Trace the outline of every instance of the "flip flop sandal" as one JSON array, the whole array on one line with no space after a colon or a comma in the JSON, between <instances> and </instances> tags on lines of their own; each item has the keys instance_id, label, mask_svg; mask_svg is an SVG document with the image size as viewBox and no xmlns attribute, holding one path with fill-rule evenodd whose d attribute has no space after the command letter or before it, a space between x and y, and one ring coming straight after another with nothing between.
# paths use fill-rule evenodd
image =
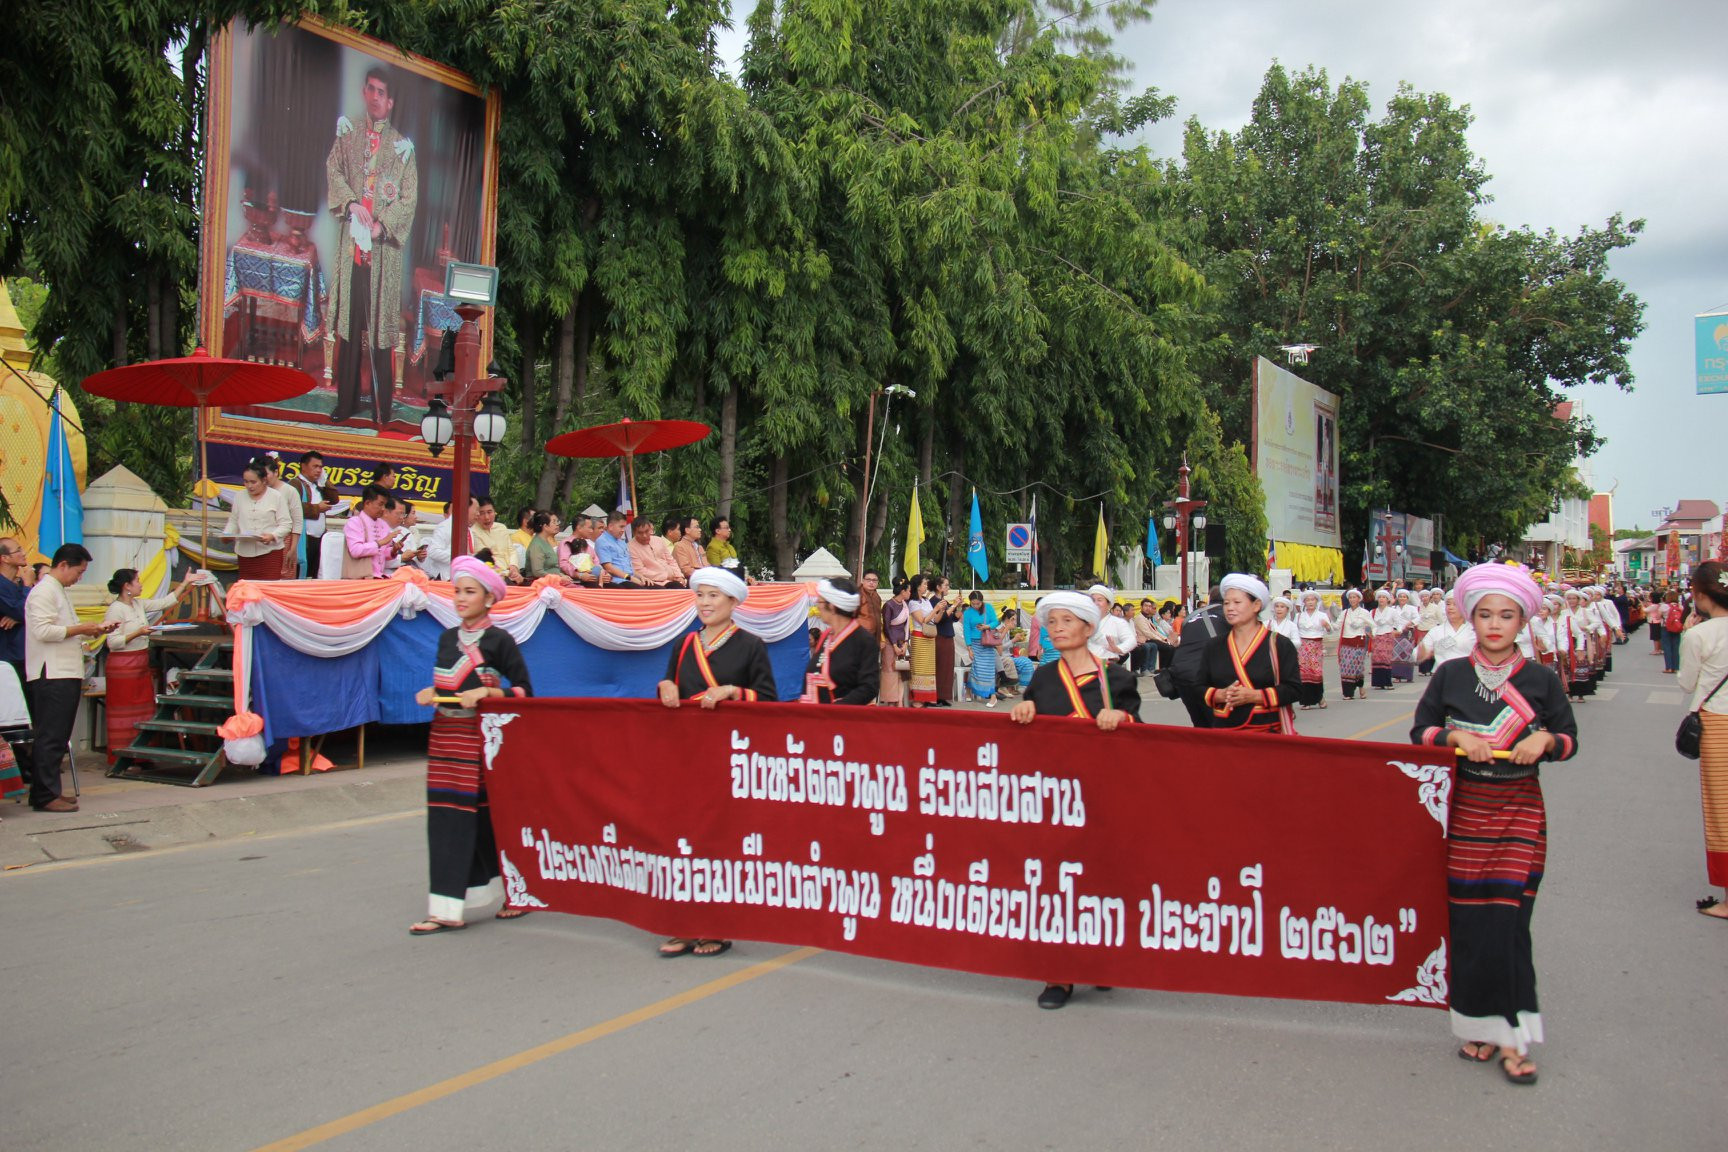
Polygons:
<instances>
[{"instance_id":1,"label":"flip flop sandal","mask_svg":"<svg viewBox=\"0 0 1728 1152\"><path fill-rule=\"evenodd\" d=\"M695 941L692 947L694 955L701 958L713 958L724 954L733 948L732 941L726 940L703 939ZM700 949L712 946L710 950L704 951Z\"/></svg>"},{"instance_id":2,"label":"flip flop sandal","mask_svg":"<svg viewBox=\"0 0 1728 1152\"><path fill-rule=\"evenodd\" d=\"M690 954L695 948L698 941L687 939L673 939L663 944L658 951L659 957L665 959L681 957Z\"/></svg>"},{"instance_id":3,"label":"flip flop sandal","mask_svg":"<svg viewBox=\"0 0 1728 1152\"><path fill-rule=\"evenodd\" d=\"M494 916L495 920L508 921L521 919L531 914L532 909L524 908L512 908L506 907L498 911Z\"/></svg>"},{"instance_id":4,"label":"flip flop sandal","mask_svg":"<svg viewBox=\"0 0 1728 1152\"><path fill-rule=\"evenodd\" d=\"M409 931L412 936L420 937L462 930L468 927L466 923L453 924L432 920L426 920L411 926ZM422 927L422 925L433 925L430 927Z\"/></svg>"},{"instance_id":5,"label":"flip flop sandal","mask_svg":"<svg viewBox=\"0 0 1728 1152\"><path fill-rule=\"evenodd\" d=\"M1477 1051L1473 1054L1468 1050L1468 1046L1460 1048L1457 1053L1459 1058L1468 1062L1477 1063L1488 1063L1494 1059L1499 1050L1497 1045L1473 1041L1476 1045Z\"/></svg>"},{"instance_id":6,"label":"flip flop sandal","mask_svg":"<svg viewBox=\"0 0 1728 1152\"><path fill-rule=\"evenodd\" d=\"M1514 1064L1521 1065L1527 1063L1527 1059L1516 1054L1506 1054L1501 1057L1501 1066L1503 1074L1508 1081L1516 1085L1527 1086L1536 1084L1538 1079L1538 1071L1532 1064L1526 1072L1514 1073L1511 1069Z\"/></svg>"}]
</instances>

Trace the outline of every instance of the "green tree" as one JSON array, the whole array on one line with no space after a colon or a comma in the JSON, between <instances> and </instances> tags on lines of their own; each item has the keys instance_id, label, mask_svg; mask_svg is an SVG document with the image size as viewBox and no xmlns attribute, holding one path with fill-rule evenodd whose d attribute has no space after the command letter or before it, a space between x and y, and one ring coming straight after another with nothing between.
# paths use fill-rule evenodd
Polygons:
<instances>
[{"instance_id":1,"label":"green tree","mask_svg":"<svg viewBox=\"0 0 1728 1152\"><path fill-rule=\"evenodd\" d=\"M1189 224L1191 254L1216 292L1212 317L1220 334L1200 367L1207 398L1222 416L1227 437L1247 439L1253 357L1277 355L1280 344L1311 343L1320 347L1303 376L1342 396L1341 445L1345 538L1364 539L1370 509L1384 506L1443 516L1454 538L1514 539L1543 511L1577 457L1591 454L1601 441L1588 420L1557 414L1566 389L1589 382L1631 387L1626 348L1643 327L1641 303L1607 270L1611 253L1632 243L1643 223L1613 219L1569 237L1499 226L1484 216L1486 171L1467 146L1468 111L1446 97L1401 87L1378 119L1371 119L1366 86L1347 80L1334 87L1323 70L1291 74L1275 63L1267 73L1248 125L1238 132L1212 134L1190 121L1181 164L1170 165Z\"/></svg>"}]
</instances>

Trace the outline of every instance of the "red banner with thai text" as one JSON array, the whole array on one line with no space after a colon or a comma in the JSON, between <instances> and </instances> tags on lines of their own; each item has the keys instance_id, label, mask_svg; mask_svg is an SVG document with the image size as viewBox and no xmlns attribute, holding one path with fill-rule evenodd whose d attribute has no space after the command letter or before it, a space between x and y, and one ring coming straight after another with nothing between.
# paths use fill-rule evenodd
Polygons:
<instances>
[{"instance_id":1,"label":"red banner with thai text","mask_svg":"<svg viewBox=\"0 0 1728 1152\"><path fill-rule=\"evenodd\" d=\"M1133 725L1107 734L1085 721L1046 717L1020 727L1000 713L943 713L788 704L725 704L711 712L689 705L673 713L654 701L492 700L482 708L487 786L510 904L620 920L659 934L779 942L1007 977L1179 991L1443 1007L1446 1001L1445 832L1452 762L1431 748Z\"/></svg>"}]
</instances>

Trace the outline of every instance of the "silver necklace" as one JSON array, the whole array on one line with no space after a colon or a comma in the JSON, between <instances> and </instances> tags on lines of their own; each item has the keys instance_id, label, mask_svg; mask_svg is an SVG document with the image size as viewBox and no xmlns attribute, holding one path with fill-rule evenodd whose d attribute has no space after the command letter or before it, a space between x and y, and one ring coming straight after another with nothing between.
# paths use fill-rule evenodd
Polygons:
<instances>
[{"instance_id":1,"label":"silver necklace","mask_svg":"<svg viewBox=\"0 0 1728 1152\"><path fill-rule=\"evenodd\" d=\"M1477 681L1474 692L1486 702L1493 703L1500 701L1502 690L1519 664L1519 655L1515 653L1511 658L1499 665L1490 665L1473 655L1472 661Z\"/></svg>"}]
</instances>

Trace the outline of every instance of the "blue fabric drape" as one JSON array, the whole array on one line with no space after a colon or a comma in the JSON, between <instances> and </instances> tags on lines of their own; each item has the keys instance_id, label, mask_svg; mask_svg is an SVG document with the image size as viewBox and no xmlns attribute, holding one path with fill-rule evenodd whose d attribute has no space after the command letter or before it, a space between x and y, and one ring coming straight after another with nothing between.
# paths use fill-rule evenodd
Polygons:
<instances>
[{"instance_id":1,"label":"blue fabric drape","mask_svg":"<svg viewBox=\"0 0 1728 1152\"><path fill-rule=\"evenodd\" d=\"M371 722L398 724L430 722L433 709L415 704L414 695L428 684L441 625L428 613L411 620L392 619L371 645L344 657L311 657L289 647L265 627L253 628L252 705L265 721L264 739L271 744L292 736L321 734ZM522 648L537 695L600 698L652 698L678 641L647 652L614 652L588 643L553 618L548 618ZM801 692L809 647L803 628L789 637L767 646L781 700L795 700Z\"/></svg>"}]
</instances>

